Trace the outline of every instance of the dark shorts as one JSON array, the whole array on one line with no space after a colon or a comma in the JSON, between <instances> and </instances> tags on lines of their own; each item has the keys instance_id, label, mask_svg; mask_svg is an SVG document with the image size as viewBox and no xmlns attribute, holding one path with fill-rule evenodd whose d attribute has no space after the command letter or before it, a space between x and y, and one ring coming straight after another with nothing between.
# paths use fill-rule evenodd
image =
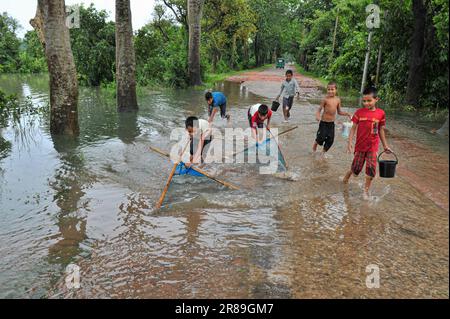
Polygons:
<instances>
[{"instance_id":1,"label":"dark shorts","mask_svg":"<svg viewBox=\"0 0 450 319\"><path fill-rule=\"evenodd\" d=\"M251 108L249 108L248 111L248 116L249 126L252 127L251 119L252 117L250 112ZM259 123L258 126L258 128L263 128L264 126L264 124L263 123Z\"/></svg>"},{"instance_id":2,"label":"dark shorts","mask_svg":"<svg viewBox=\"0 0 450 319\"><path fill-rule=\"evenodd\" d=\"M294 96L290 96L292 97L284 97L283 100L283 106L284 110L286 108L288 108L290 111L293 105L294 100Z\"/></svg>"},{"instance_id":3,"label":"dark shorts","mask_svg":"<svg viewBox=\"0 0 450 319\"><path fill-rule=\"evenodd\" d=\"M319 125L319 127L316 138L316 142L321 146L323 146L325 151L327 151L330 149L334 142L335 134L335 123L333 122L327 122L321 121Z\"/></svg>"},{"instance_id":4,"label":"dark shorts","mask_svg":"<svg viewBox=\"0 0 450 319\"><path fill-rule=\"evenodd\" d=\"M366 175L374 178L376 176L377 156L377 152L355 152L355 156L353 161L351 171L352 169L353 174L358 175L359 175L362 170L364 166L365 163L366 165Z\"/></svg>"},{"instance_id":5,"label":"dark shorts","mask_svg":"<svg viewBox=\"0 0 450 319\"><path fill-rule=\"evenodd\" d=\"M191 139L190 142L190 155L193 156L194 154L194 149L197 150L198 144L199 143L198 139ZM204 144L202 150L202 157L206 146L211 143L212 139L212 137L210 137L204 141Z\"/></svg>"},{"instance_id":6,"label":"dark shorts","mask_svg":"<svg viewBox=\"0 0 450 319\"><path fill-rule=\"evenodd\" d=\"M226 109L227 105L226 103L224 104L219 106L220 110L220 116L223 118L227 117L226 116ZM208 110L208 114L210 117L213 109L213 107L212 106L209 106Z\"/></svg>"}]
</instances>

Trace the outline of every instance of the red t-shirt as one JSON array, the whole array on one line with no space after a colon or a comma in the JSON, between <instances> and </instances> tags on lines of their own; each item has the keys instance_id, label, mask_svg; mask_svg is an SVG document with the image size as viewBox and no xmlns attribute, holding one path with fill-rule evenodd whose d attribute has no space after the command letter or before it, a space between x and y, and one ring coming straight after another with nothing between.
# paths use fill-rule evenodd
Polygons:
<instances>
[{"instance_id":1,"label":"red t-shirt","mask_svg":"<svg viewBox=\"0 0 450 319\"><path fill-rule=\"evenodd\" d=\"M258 111L254 113L251 118L251 127L253 128L257 128L261 126L264 122L265 121L261 121L259 117L259 113ZM267 119L265 120L269 120L270 119L272 115L272 111L270 110L269 109Z\"/></svg>"},{"instance_id":2,"label":"red t-shirt","mask_svg":"<svg viewBox=\"0 0 450 319\"><path fill-rule=\"evenodd\" d=\"M382 127L386 125L386 119L384 110L376 108L375 110L370 110L366 108L362 108L357 110L352 119L353 123L358 124L356 142L355 148L355 152L378 152L379 144L379 131Z\"/></svg>"}]
</instances>

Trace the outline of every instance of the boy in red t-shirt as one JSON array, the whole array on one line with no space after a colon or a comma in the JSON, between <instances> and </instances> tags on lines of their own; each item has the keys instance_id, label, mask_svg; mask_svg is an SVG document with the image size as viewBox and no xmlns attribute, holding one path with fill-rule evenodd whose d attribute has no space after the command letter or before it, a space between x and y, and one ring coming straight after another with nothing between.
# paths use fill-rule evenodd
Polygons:
<instances>
[{"instance_id":1,"label":"boy in red t-shirt","mask_svg":"<svg viewBox=\"0 0 450 319\"><path fill-rule=\"evenodd\" d=\"M257 139L258 131L256 130L264 127L264 122L267 121L267 125L266 126L267 130L270 130L270 123L273 112L269 109L267 105L263 104L255 104L249 108L248 113L248 118L249 124L252 130L252 135L254 139Z\"/></svg>"},{"instance_id":2,"label":"boy in red t-shirt","mask_svg":"<svg viewBox=\"0 0 450 319\"><path fill-rule=\"evenodd\" d=\"M363 102L364 108L358 109L352 118L353 124L349 137L348 144L348 152L353 153L353 138L356 131L356 142L354 152L355 156L352 165L351 169L344 178L344 183L348 183L352 174L358 176L366 163L366 179L364 193L364 198L369 198L369 192L371 184L376 175L377 157L380 138L386 153L392 152L387 143L385 135L385 130L386 120L385 113L382 109L378 109L376 105L379 100L376 88L371 87L364 90L363 95Z\"/></svg>"}]
</instances>

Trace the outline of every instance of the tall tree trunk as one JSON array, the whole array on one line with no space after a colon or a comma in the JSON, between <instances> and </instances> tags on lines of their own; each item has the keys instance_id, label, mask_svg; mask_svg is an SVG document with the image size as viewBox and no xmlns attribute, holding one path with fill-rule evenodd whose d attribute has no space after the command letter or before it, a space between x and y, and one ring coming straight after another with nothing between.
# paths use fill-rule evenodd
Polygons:
<instances>
[{"instance_id":1,"label":"tall tree trunk","mask_svg":"<svg viewBox=\"0 0 450 319\"><path fill-rule=\"evenodd\" d=\"M136 90L136 70L135 53L133 43L133 36L130 0L116 0L116 6L115 10L116 14L116 75L117 97L117 106L119 111L132 111L138 109Z\"/></svg>"},{"instance_id":2,"label":"tall tree trunk","mask_svg":"<svg viewBox=\"0 0 450 319\"><path fill-rule=\"evenodd\" d=\"M189 84L192 86L199 85L203 82L201 80L200 57L201 31L201 24L202 12L203 4L204 0L188 0L188 13L189 35L188 74L189 72Z\"/></svg>"},{"instance_id":3,"label":"tall tree trunk","mask_svg":"<svg viewBox=\"0 0 450 319\"><path fill-rule=\"evenodd\" d=\"M76 69L71 48L69 30L66 24L65 0L38 0L38 5L35 18L29 22L36 30L45 50L45 54L48 67L50 82L50 103L51 109L50 130L52 134L60 135L59 134L76 135L79 133L78 116L78 86Z\"/></svg>"},{"instance_id":4,"label":"tall tree trunk","mask_svg":"<svg viewBox=\"0 0 450 319\"><path fill-rule=\"evenodd\" d=\"M422 95L424 87L424 71L425 49L426 20L427 10L424 0L413 0L414 25L414 29L411 41L411 48L409 66L408 82L406 94L406 102L408 105L419 106L420 98Z\"/></svg>"},{"instance_id":5,"label":"tall tree trunk","mask_svg":"<svg viewBox=\"0 0 450 319\"><path fill-rule=\"evenodd\" d=\"M256 33L254 43L254 51L255 61L256 67L259 67L261 65L259 51L259 40L258 33Z\"/></svg>"}]
</instances>

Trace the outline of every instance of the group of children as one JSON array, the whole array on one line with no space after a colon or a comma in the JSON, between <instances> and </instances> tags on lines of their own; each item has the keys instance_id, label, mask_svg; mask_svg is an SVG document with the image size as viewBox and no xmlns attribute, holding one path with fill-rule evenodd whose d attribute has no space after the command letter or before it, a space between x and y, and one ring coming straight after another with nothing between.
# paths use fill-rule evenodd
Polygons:
<instances>
[{"instance_id":1,"label":"group of children","mask_svg":"<svg viewBox=\"0 0 450 319\"><path fill-rule=\"evenodd\" d=\"M365 164L366 179L363 196L368 197L372 182L376 175L377 157L380 139L387 154L392 152L387 142L385 132L386 120L385 111L376 107L379 100L376 88L371 87L364 90L362 100L364 107L357 110L354 115L343 111L341 101L337 94L337 82L330 82L327 87L327 95L321 103L316 113L316 119L320 123L313 146L313 151L316 152L319 145L323 147L323 154L329 151L334 142L335 132L335 121L337 115L348 117L353 123L348 140L347 151L355 155L350 169L342 181L347 184L352 175L359 176ZM208 92L205 96L208 106L208 121L193 116L186 119L186 128L190 137L190 162L186 166L203 161L202 154L205 146L212 142L211 128L216 114L220 111L221 117L230 121L230 116L226 112L227 98L222 92ZM266 104L255 104L249 108L247 114L249 125L252 130L253 139L258 139L258 129L270 129L270 123L273 112ZM300 88L290 69L286 73L286 79L282 84L280 94L276 97L277 101L283 95L283 113L285 122L289 121L291 109L293 105L295 94L299 95ZM356 143L353 149L353 140L356 133Z\"/></svg>"}]
</instances>

